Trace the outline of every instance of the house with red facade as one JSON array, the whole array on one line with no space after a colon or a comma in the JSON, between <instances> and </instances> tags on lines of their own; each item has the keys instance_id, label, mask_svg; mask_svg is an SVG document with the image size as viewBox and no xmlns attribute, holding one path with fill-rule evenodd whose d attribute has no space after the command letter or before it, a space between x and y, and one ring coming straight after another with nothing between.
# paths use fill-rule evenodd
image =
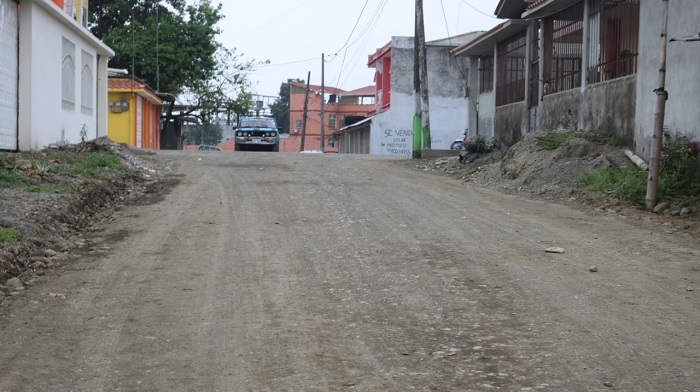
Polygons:
<instances>
[{"instance_id":1,"label":"house with red facade","mask_svg":"<svg viewBox=\"0 0 700 392\"><path fill-rule=\"evenodd\" d=\"M375 86L373 85L349 91L329 86L324 86L324 94L321 93L321 85L309 85L306 125L303 150L323 150L329 152L337 152L337 143L333 136L336 131L350 123L364 118L372 114L375 108ZM307 87L306 83L290 82L290 133L288 137L282 137L280 141L280 151L301 151L304 120L304 107ZM321 145L321 126L322 122L324 126L324 138L323 149ZM323 119L321 115L321 103L325 103Z\"/></svg>"}]
</instances>

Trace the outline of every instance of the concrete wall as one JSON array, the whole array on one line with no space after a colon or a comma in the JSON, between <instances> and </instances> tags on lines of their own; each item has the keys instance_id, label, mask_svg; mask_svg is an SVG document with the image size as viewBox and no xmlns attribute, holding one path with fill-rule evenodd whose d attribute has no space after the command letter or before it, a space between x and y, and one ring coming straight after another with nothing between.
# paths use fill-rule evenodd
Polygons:
<instances>
[{"instance_id":1,"label":"concrete wall","mask_svg":"<svg viewBox=\"0 0 700 392\"><path fill-rule=\"evenodd\" d=\"M528 109L525 101L502 106L495 108L495 118L494 141L497 146L511 146L520 140L523 135L528 132L529 126L529 120Z\"/></svg>"},{"instance_id":2,"label":"concrete wall","mask_svg":"<svg viewBox=\"0 0 700 392\"><path fill-rule=\"evenodd\" d=\"M700 85L700 42L669 42L667 47L666 88L670 95L666 103L665 126L672 131L677 130L687 134L691 139L700 140ZM656 105L656 94L652 91L658 87L661 20L661 1L642 1L640 7L640 54L638 60L638 81L636 89L637 110L635 116L635 152L648 160L653 132L654 116ZM696 0L676 0L669 2L668 33L669 38L698 34L698 20L700 20L700 2Z\"/></svg>"},{"instance_id":3,"label":"concrete wall","mask_svg":"<svg viewBox=\"0 0 700 392\"><path fill-rule=\"evenodd\" d=\"M460 138L467 127L469 112L469 103L464 95L466 83L463 77L468 75L468 65L463 58L459 62L450 54L451 46L428 46L428 75L431 139L432 149L448 149L453 141ZM372 119L370 153L381 155L399 155L412 156L412 124L415 108L413 77L414 63L414 39L410 37L392 37L391 62L391 104L388 110L378 114Z\"/></svg>"},{"instance_id":4,"label":"concrete wall","mask_svg":"<svg viewBox=\"0 0 700 392\"><path fill-rule=\"evenodd\" d=\"M610 132L619 138L623 144L629 147L633 147L634 143L635 113L636 84L637 77L634 75L592 85L586 88L580 111L580 120L578 128L588 131L594 130Z\"/></svg>"},{"instance_id":5,"label":"concrete wall","mask_svg":"<svg viewBox=\"0 0 700 392\"><path fill-rule=\"evenodd\" d=\"M570 90L544 96L539 106L538 117L538 130L542 131L557 130L565 129L566 130L579 130L579 111L581 106L582 96L580 89L572 89Z\"/></svg>"},{"instance_id":6,"label":"concrete wall","mask_svg":"<svg viewBox=\"0 0 700 392\"><path fill-rule=\"evenodd\" d=\"M477 129L470 129L470 136L473 136L477 134L483 135L489 138L494 137L495 100L495 92L487 92L485 93L479 94L478 103L478 116Z\"/></svg>"},{"instance_id":7,"label":"concrete wall","mask_svg":"<svg viewBox=\"0 0 700 392\"><path fill-rule=\"evenodd\" d=\"M75 143L81 140L81 129L86 128L88 138L107 134L107 117L102 115L107 104L106 84L106 58L114 53L98 41L66 14L46 0L23 1L20 19L19 150L38 150L54 143ZM75 106L72 110L62 109L62 43L63 37L75 45ZM87 52L91 60L90 69L93 77L92 92L91 113L81 110L81 72L84 65L82 59L82 52ZM98 72L102 70L105 72L104 78ZM102 64L98 68L98 57ZM104 89L98 92L98 86Z\"/></svg>"}]
</instances>

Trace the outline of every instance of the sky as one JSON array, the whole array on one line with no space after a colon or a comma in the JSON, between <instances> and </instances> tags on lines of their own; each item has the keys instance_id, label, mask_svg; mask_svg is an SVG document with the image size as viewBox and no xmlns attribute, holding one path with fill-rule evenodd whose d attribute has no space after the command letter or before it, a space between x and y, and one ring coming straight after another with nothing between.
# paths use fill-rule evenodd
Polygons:
<instances>
[{"instance_id":1,"label":"sky","mask_svg":"<svg viewBox=\"0 0 700 392\"><path fill-rule=\"evenodd\" d=\"M374 70L367 67L368 56L391 41L392 36L414 36L414 0L215 0L213 4L222 3L225 19L218 24L222 32L217 39L228 48L233 48L247 60L270 61L270 65L260 65L250 76L255 94L277 97L281 83L292 77L307 80L307 72L311 72L310 84L321 85L322 54L325 54L325 85L351 90L373 84ZM501 22L493 15L499 0L423 0L425 32L428 41L475 31L489 30Z\"/></svg>"}]
</instances>

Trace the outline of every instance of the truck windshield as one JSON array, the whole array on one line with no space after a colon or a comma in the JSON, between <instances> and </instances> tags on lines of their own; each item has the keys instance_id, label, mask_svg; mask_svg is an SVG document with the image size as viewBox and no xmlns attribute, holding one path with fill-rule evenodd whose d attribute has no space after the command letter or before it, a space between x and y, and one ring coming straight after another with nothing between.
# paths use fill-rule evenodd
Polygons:
<instances>
[{"instance_id":1,"label":"truck windshield","mask_svg":"<svg viewBox=\"0 0 700 392\"><path fill-rule=\"evenodd\" d=\"M241 119L239 126L241 128L271 128L276 129L276 122L272 119L265 119L257 118L255 119Z\"/></svg>"}]
</instances>

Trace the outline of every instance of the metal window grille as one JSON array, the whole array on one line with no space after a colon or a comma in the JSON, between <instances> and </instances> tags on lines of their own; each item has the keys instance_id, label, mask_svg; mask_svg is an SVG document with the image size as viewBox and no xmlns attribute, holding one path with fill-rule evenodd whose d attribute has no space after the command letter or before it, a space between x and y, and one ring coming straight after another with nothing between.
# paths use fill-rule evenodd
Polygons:
<instances>
[{"instance_id":1,"label":"metal window grille","mask_svg":"<svg viewBox=\"0 0 700 392\"><path fill-rule=\"evenodd\" d=\"M328 125L330 129L335 129L336 127L336 122L337 118L335 114L331 114L330 116L329 114L329 121Z\"/></svg>"},{"instance_id":2,"label":"metal window grille","mask_svg":"<svg viewBox=\"0 0 700 392\"><path fill-rule=\"evenodd\" d=\"M492 53L479 57L479 76L480 80L479 89L480 93L490 92L493 91L494 60L494 56L493 51Z\"/></svg>"},{"instance_id":3,"label":"metal window grille","mask_svg":"<svg viewBox=\"0 0 700 392\"><path fill-rule=\"evenodd\" d=\"M544 70L544 95L568 90L581 86L583 35L583 2L580 2L559 12L544 20L544 48L543 52Z\"/></svg>"},{"instance_id":4,"label":"metal window grille","mask_svg":"<svg viewBox=\"0 0 700 392\"><path fill-rule=\"evenodd\" d=\"M639 0L592 0L589 10L589 66L587 70L587 81L592 84L629 75L636 74L637 69L639 23Z\"/></svg>"},{"instance_id":5,"label":"metal window grille","mask_svg":"<svg viewBox=\"0 0 700 392\"><path fill-rule=\"evenodd\" d=\"M496 97L496 105L499 106L521 101L525 99L526 52L527 42L527 35L525 30L523 32L505 41L499 43L497 47L497 74Z\"/></svg>"}]
</instances>

